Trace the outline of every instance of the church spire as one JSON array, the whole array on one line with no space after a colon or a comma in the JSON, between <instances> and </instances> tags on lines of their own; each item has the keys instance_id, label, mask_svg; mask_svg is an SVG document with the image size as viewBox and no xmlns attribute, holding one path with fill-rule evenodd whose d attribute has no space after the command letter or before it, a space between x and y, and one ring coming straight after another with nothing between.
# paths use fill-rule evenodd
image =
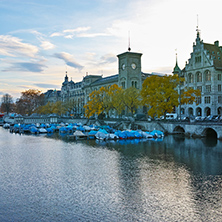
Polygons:
<instances>
[{"instance_id":1,"label":"church spire","mask_svg":"<svg viewBox=\"0 0 222 222\"><path fill-rule=\"evenodd\" d=\"M65 82L68 82L68 79L67 72L66 70Z\"/></svg>"},{"instance_id":2,"label":"church spire","mask_svg":"<svg viewBox=\"0 0 222 222\"><path fill-rule=\"evenodd\" d=\"M176 64L173 71L173 74L178 74L178 76L181 72L181 70L178 65L177 56L177 52L176 55Z\"/></svg>"}]
</instances>

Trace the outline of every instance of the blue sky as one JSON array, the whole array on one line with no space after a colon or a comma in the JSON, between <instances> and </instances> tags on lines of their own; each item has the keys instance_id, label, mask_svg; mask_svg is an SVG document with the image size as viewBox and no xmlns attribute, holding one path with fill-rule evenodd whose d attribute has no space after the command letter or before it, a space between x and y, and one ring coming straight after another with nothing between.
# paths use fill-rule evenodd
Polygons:
<instances>
[{"instance_id":1,"label":"blue sky","mask_svg":"<svg viewBox=\"0 0 222 222\"><path fill-rule=\"evenodd\" d=\"M222 19L221 8L222 4L221 0L202 1L196 0L101 0L5 0L0 0L0 96L7 92L15 98L19 98L21 92L28 89L40 89L43 93L49 89L60 89L67 70L69 78L76 82L81 81L86 74L109 76L118 73L117 55L126 51L128 47L128 36L130 32L130 43L132 51L143 53L142 60L142 71L149 73L154 72L171 73L175 63L175 54L177 50L179 67L183 68L190 55L196 36L197 16L202 39L208 43L212 43L216 40L222 41L222 32L220 26Z\"/></svg>"}]
</instances>

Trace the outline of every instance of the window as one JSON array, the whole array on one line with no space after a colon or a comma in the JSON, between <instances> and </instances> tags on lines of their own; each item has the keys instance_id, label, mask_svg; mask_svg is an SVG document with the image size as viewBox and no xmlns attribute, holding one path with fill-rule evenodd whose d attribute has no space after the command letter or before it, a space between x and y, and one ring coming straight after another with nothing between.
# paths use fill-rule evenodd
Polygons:
<instances>
[{"instance_id":1,"label":"window","mask_svg":"<svg viewBox=\"0 0 222 222\"><path fill-rule=\"evenodd\" d=\"M137 81L132 81L131 85L132 83L132 87L138 88L137 87Z\"/></svg>"},{"instance_id":2,"label":"window","mask_svg":"<svg viewBox=\"0 0 222 222\"><path fill-rule=\"evenodd\" d=\"M221 81L221 74L218 74L218 81Z\"/></svg>"},{"instance_id":3,"label":"window","mask_svg":"<svg viewBox=\"0 0 222 222\"><path fill-rule=\"evenodd\" d=\"M218 88L218 92L221 92L221 85L219 83Z\"/></svg>"},{"instance_id":4,"label":"window","mask_svg":"<svg viewBox=\"0 0 222 222\"><path fill-rule=\"evenodd\" d=\"M204 102L205 100L205 104L210 104L210 96L206 96Z\"/></svg>"},{"instance_id":5,"label":"window","mask_svg":"<svg viewBox=\"0 0 222 222\"><path fill-rule=\"evenodd\" d=\"M202 86L197 86L197 91L198 89L201 93L202 91Z\"/></svg>"},{"instance_id":6,"label":"window","mask_svg":"<svg viewBox=\"0 0 222 222\"><path fill-rule=\"evenodd\" d=\"M201 56L196 56L195 59L195 63L200 63L201 61Z\"/></svg>"},{"instance_id":7,"label":"window","mask_svg":"<svg viewBox=\"0 0 222 222\"><path fill-rule=\"evenodd\" d=\"M205 73L205 81L211 81L211 74L209 70L208 69Z\"/></svg>"},{"instance_id":8,"label":"window","mask_svg":"<svg viewBox=\"0 0 222 222\"><path fill-rule=\"evenodd\" d=\"M222 103L222 96L218 96L218 103Z\"/></svg>"},{"instance_id":9,"label":"window","mask_svg":"<svg viewBox=\"0 0 222 222\"><path fill-rule=\"evenodd\" d=\"M122 82L121 84L123 89L125 89L125 82Z\"/></svg>"},{"instance_id":10,"label":"window","mask_svg":"<svg viewBox=\"0 0 222 222\"><path fill-rule=\"evenodd\" d=\"M189 73L188 76L188 83L193 83L193 77L192 73Z\"/></svg>"},{"instance_id":11,"label":"window","mask_svg":"<svg viewBox=\"0 0 222 222\"><path fill-rule=\"evenodd\" d=\"M201 97L197 97L196 100L196 104L201 104Z\"/></svg>"},{"instance_id":12,"label":"window","mask_svg":"<svg viewBox=\"0 0 222 222\"><path fill-rule=\"evenodd\" d=\"M198 72L196 75L197 79L197 82L202 82L202 73Z\"/></svg>"},{"instance_id":13,"label":"window","mask_svg":"<svg viewBox=\"0 0 222 222\"><path fill-rule=\"evenodd\" d=\"M206 92L211 92L211 85L206 85Z\"/></svg>"}]
</instances>

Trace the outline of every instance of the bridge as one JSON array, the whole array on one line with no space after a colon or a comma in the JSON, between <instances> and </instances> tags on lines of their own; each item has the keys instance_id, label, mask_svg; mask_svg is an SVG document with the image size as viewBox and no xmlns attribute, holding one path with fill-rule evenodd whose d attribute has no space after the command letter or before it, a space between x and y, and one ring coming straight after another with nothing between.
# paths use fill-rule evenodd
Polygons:
<instances>
[{"instance_id":1,"label":"bridge","mask_svg":"<svg viewBox=\"0 0 222 222\"><path fill-rule=\"evenodd\" d=\"M145 122L139 121L141 122L137 122L138 126L145 129L149 131L151 131L154 129L160 130L170 134L183 134L187 136L194 137L200 137L213 136L217 138L218 139L222 140L222 123L214 122L162 122L158 121L150 122Z\"/></svg>"}]
</instances>

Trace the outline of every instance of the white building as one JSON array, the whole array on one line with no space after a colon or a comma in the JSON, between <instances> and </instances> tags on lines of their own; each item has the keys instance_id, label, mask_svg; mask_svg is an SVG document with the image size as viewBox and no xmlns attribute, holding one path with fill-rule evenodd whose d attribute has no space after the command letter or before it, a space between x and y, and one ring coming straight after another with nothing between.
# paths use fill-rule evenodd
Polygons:
<instances>
[{"instance_id":1,"label":"white building","mask_svg":"<svg viewBox=\"0 0 222 222\"><path fill-rule=\"evenodd\" d=\"M198 98L198 102L193 104L181 105L181 115L190 116L202 116L215 115L222 114L222 58L222 48L219 44L219 41L216 41L212 44L204 43L200 38L200 34L197 29L197 35L195 43L193 43L193 51L190 58L186 64L184 69L181 71L176 63L173 73L180 73L180 76L185 78L184 86L180 87L182 91L184 87L198 89L201 91L201 97Z\"/></svg>"}]
</instances>

